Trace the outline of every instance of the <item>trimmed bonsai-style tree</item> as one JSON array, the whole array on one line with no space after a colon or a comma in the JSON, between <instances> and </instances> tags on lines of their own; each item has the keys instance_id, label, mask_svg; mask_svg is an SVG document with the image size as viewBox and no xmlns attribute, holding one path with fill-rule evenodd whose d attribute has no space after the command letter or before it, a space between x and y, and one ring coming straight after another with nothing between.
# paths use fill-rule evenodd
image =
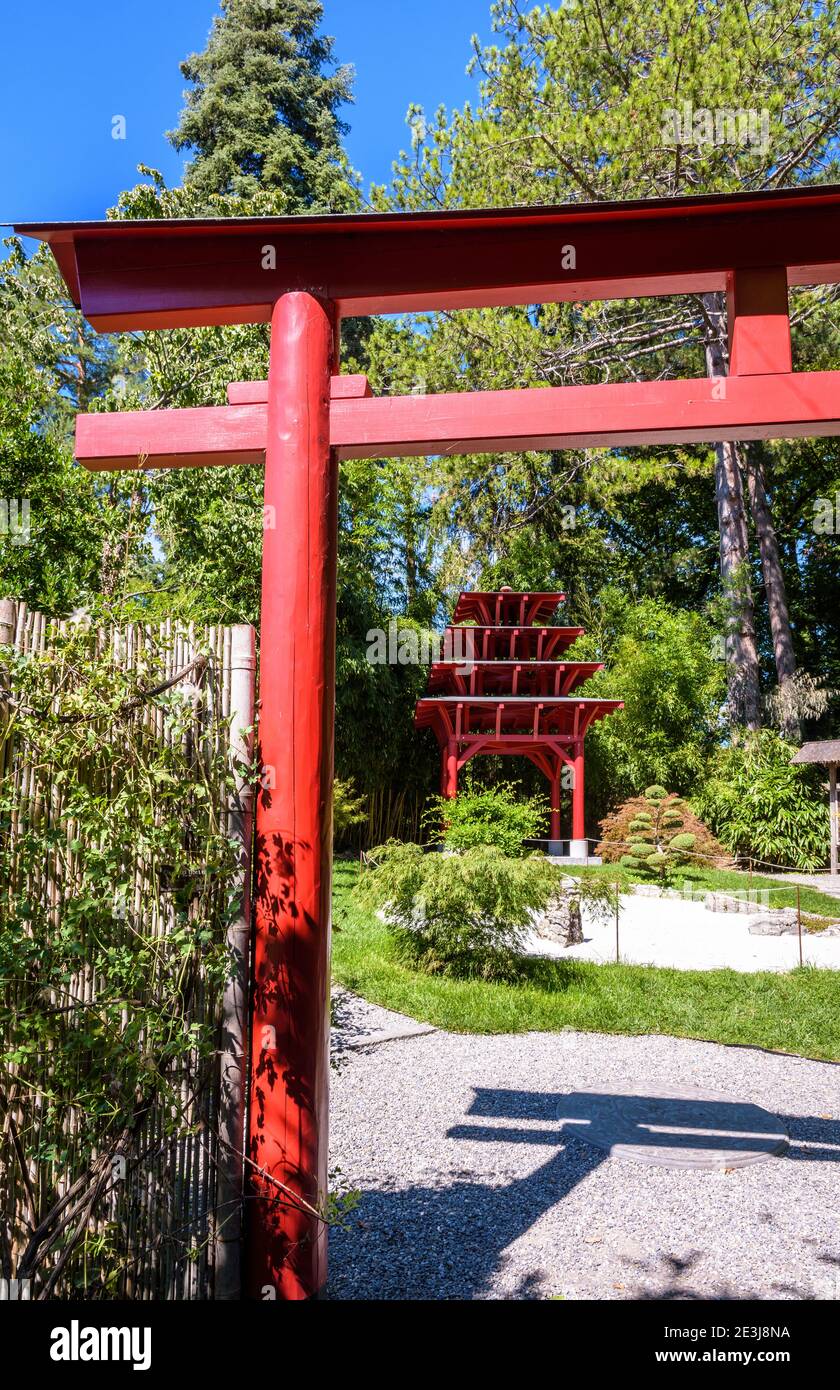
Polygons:
<instances>
[{"instance_id":1,"label":"trimmed bonsai-style tree","mask_svg":"<svg viewBox=\"0 0 840 1390\"><path fill-rule=\"evenodd\" d=\"M724 865L727 861L726 852L693 813L682 798L657 785L652 785L640 796L630 799L601 824L602 839L596 851L605 862L616 862L653 880L669 881L675 869L688 863Z\"/></svg>"}]
</instances>

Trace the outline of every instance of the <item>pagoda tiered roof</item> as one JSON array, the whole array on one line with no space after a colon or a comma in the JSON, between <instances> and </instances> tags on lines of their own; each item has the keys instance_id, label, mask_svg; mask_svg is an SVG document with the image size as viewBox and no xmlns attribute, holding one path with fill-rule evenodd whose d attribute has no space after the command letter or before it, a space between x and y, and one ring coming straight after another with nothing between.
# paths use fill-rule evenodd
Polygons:
<instances>
[{"instance_id":1,"label":"pagoda tiered roof","mask_svg":"<svg viewBox=\"0 0 840 1390\"><path fill-rule=\"evenodd\" d=\"M590 724L621 707L620 701L575 697L573 692L604 666L598 662L557 660L585 631L577 626L558 627L547 623L566 596L560 591L520 591L504 588L497 591L463 591L456 602L453 620L445 630L445 659L432 663L426 695L416 703L415 725L432 728L442 746L451 739L493 738L496 743L512 738L575 741L582 738Z\"/></svg>"},{"instance_id":2,"label":"pagoda tiered roof","mask_svg":"<svg viewBox=\"0 0 840 1390\"><path fill-rule=\"evenodd\" d=\"M501 751L505 741L514 735L518 741L558 740L565 743L582 739L590 725L623 707L623 701L572 697L461 696L457 695L425 696L417 702L415 720L417 727L432 727L441 745L454 736L455 740L487 738L499 748L487 747L484 751Z\"/></svg>"},{"instance_id":3,"label":"pagoda tiered roof","mask_svg":"<svg viewBox=\"0 0 840 1390\"><path fill-rule=\"evenodd\" d=\"M559 591L524 592L505 588L498 591L461 592L445 634L445 659L432 663L426 695L416 702L415 726L432 729L441 751L441 795L448 800L457 796L459 770L478 753L524 756L537 766L550 783L550 842L559 853L561 822L561 774L564 767L573 768L571 834L573 851L586 857L584 806L584 738L591 725L623 707L623 701L581 696L574 692L603 667L602 662L557 660L585 631L580 627L558 627L550 623L565 595Z\"/></svg>"},{"instance_id":4,"label":"pagoda tiered roof","mask_svg":"<svg viewBox=\"0 0 840 1390\"><path fill-rule=\"evenodd\" d=\"M498 591L476 591L462 592L456 604L452 624L471 623L487 626L529 626L550 621L559 606L566 598L563 592L536 592L530 593L503 588Z\"/></svg>"},{"instance_id":5,"label":"pagoda tiered roof","mask_svg":"<svg viewBox=\"0 0 840 1390\"><path fill-rule=\"evenodd\" d=\"M445 631L445 650L454 656L468 661L525 660L550 660L566 651L585 631L580 627L484 625L457 626L449 623Z\"/></svg>"},{"instance_id":6,"label":"pagoda tiered roof","mask_svg":"<svg viewBox=\"0 0 840 1390\"><path fill-rule=\"evenodd\" d=\"M582 683L604 667L599 662L525 661L496 660L451 660L435 662L431 667L428 684L428 695L484 696L488 695L539 696L567 696Z\"/></svg>"}]
</instances>

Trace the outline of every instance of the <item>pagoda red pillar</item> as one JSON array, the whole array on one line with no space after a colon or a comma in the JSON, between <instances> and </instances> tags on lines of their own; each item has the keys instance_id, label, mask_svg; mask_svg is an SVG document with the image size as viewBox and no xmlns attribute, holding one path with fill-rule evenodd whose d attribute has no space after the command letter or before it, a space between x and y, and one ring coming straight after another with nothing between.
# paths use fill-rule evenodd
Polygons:
<instances>
[{"instance_id":1,"label":"pagoda red pillar","mask_svg":"<svg viewBox=\"0 0 840 1390\"><path fill-rule=\"evenodd\" d=\"M572 802L572 840L580 842L585 841L584 796L584 751L582 738L575 749L574 756Z\"/></svg>"},{"instance_id":2,"label":"pagoda red pillar","mask_svg":"<svg viewBox=\"0 0 840 1390\"><path fill-rule=\"evenodd\" d=\"M446 751L446 784L444 795L449 799L457 799L458 779L458 751L456 739L452 738L448 740Z\"/></svg>"},{"instance_id":3,"label":"pagoda red pillar","mask_svg":"<svg viewBox=\"0 0 840 1390\"><path fill-rule=\"evenodd\" d=\"M330 373L334 350L334 322L331 308L307 293L291 292L278 299L272 318L268 400L260 657L261 668L259 741L263 783L257 802L254 981L249 1156L251 1160L248 1212L247 1296L259 1299L300 1299L316 1294L326 1279L326 1227L312 1212L326 1197L329 1048L329 972L337 522L337 462L329 446Z\"/></svg>"},{"instance_id":4,"label":"pagoda red pillar","mask_svg":"<svg viewBox=\"0 0 840 1390\"><path fill-rule=\"evenodd\" d=\"M559 760L555 760L552 776L550 780L550 840L559 843L561 835L561 766Z\"/></svg>"}]
</instances>

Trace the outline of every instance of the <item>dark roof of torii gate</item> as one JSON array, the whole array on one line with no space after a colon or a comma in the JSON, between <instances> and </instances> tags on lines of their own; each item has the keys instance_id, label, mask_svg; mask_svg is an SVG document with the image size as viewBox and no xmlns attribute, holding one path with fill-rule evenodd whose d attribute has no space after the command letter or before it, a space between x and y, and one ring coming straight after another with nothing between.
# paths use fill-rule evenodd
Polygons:
<instances>
[{"instance_id":1,"label":"dark roof of torii gate","mask_svg":"<svg viewBox=\"0 0 840 1390\"><path fill-rule=\"evenodd\" d=\"M816 186L692 197L497 209L457 209L411 213L337 214L271 218L16 223L16 232L50 243L75 303L99 330L120 330L266 321L277 298L289 290L309 290L334 301L343 315L695 292L723 288L732 269L785 266L789 285L840 280L840 185ZM265 269L265 245L274 246L275 266ZM563 251L574 246L574 264L564 264Z\"/></svg>"}]
</instances>

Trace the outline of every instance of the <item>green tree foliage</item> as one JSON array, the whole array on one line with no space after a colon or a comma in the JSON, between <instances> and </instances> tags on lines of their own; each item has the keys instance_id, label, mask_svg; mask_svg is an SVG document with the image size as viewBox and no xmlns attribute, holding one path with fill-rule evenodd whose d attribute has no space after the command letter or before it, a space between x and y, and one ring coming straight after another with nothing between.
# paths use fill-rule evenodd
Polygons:
<instances>
[{"instance_id":1,"label":"green tree foliage","mask_svg":"<svg viewBox=\"0 0 840 1390\"><path fill-rule=\"evenodd\" d=\"M169 135L174 148L191 152L185 176L187 187L204 197L221 194L248 200L266 189L279 195L283 213L300 213L312 209L340 211L356 205L357 190L340 141L347 128L338 113L351 98L352 69L334 66L332 39L321 32L323 7L319 0L223 0L204 51L186 58L180 69L191 85L178 127Z\"/></svg>"},{"instance_id":2,"label":"green tree foliage","mask_svg":"<svg viewBox=\"0 0 840 1390\"><path fill-rule=\"evenodd\" d=\"M366 817L364 798L359 796L352 781L346 781L336 778L333 784L333 831L336 839L353 825L361 823Z\"/></svg>"},{"instance_id":3,"label":"green tree foliage","mask_svg":"<svg viewBox=\"0 0 840 1390\"><path fill-rule=\"evenodd\" d=\"M374 867L362 874L356 891L360 903L383 910L387 923L408 959L430 973L476 976L486 979L512 979L517 973L522 945L534 911L544 908L559 885L559 872L541 855L511 859L496 847L478 846L455 854L425 853L419 846L391 842L372 852Z\"/></svg>"},{"instance_id":4,"label":"green tree foliage","mask_svg":"<svg viewBox=\"0 0 840 1390\"><path fill-rule=\"evenodd\" d=\"M774 866L812 871L827 865L829 838L828 796L820 784L824 775L819 768L791 764L796 747L769 728L724 748L716 754L707 777L699 782L691 804L730 852L753 861L756 866Z\"/></svg>"},{"instance_id":5,"label":"green tree foliage","mask_svg":"<svg viewBox=\"0 0 840 1390\"><path fill-rule=\"evenodd\" d=\"M498 41L484 48L474 40L478 101L429 121L417 107L409 112L413 150L400 156L391 188L376 191L380 206L412 208L526 204L729 191L835 178L840 92L836 4L787 0L775 6L731 0L698 9L692 0L652 7L641 0L582 0L537 7L501 0L492 7ZM698 447L448 461L439 490L445 509L459 483L465 496L457 519L473 543L459 546L466 565L505 561L511 537L522 527L550 531L558 502L593 506L586 520L616 544L608 562L640 572L643 591L694 604L707 600L717 563L728 602L724 622L729 660L731 718L753 717L758 705L754 626L766 666L782 675L807 655L810 634L787 616L800 582L794 536L803 490L787 491L786 445L736 450L736 457ZM696 295L678 299L574 305L548 305L436 315L406 326L377 326L370 350L387 375L400 356L403 374L427 380L431 388L557 384L704 374L716 351L726 372L722 305ZM836 291L804 291L795 315L800 350L814 365L831 366L837 343ZM753 112L758 123L751 139L725 137L675 139L673 113L702 113ZM759 552L768 608L753 614ZM713 474L721 497L724 479L734 499L732 514L715 506ZM758 544L751 554L745 516L752 505ZM818 445L813 457L837 455L833 445ZM573 595L573 556L563 558Z\"/></svg>"},{"instance_id":6,"label":"green tree foliage","mask_svg":"<svg viewBox=\"0 0 840 1390\"><path fill-rule=\"evenodd\" d=\"M27 409L34 407L37 425L55 431L67 443L71 438L73 413L84 410L106 390L117 368L118 340L95 334L79 311L72 304L53 255L46 246L41 246L28 258L18 237L4 239L7 254L0 263L0 321L3 331L0 340L0 359L6 371L13 373L17 391L23 390Z\"/></svg>"},{"instance_id":7,"label":"green tree foliage","mask_svg":"<svg viewBox=\"0 0 840 1390\"><path fill-rule=\"evenodd\" d=\"M0 359L0 596L21 598L31 606L62 615L88 598L98 588L108 517L96 492L92 477L76 465L64 446L51 434L44 434L35 427L41 412L40 396L26 398L33 381L22 364Z\"/></svg>"},{"instance_id":8,"label":"green tree foliage","mask_svg":"<svg viewBox=\"0 0 840 1390\"><path fill-rule=\"evenodd\" d=\"M604 659L608 670L586 692L625 697L626 713L595 727L588 737L587 806L592 819L650 781L689 793L723 735L727 666L712 641L733 619L721 593L714 450L700 445L341 464L336 768L364 794L395 784L412 792L433 786L438 754L412 729L412 706L426 679L423 668L370 665L365 634L399 613L420 627L439 625L460 587L562 587L569 597L561 619L589 629L574 655ZM411 111L412 148L399 156L391 189L374 190L373 203L388 208L455 207L729 190L835 178L838 120L837 2L722 3L699 10L687 0L652 9L638 0L588 0L531 8L503 0L493 6L496 41L475 51L476 100L451 116ZM336 65L316 0L225 0L204 51L186 60L187 104L172 140L189 157L182 188L168 189L153 169L120 198L113 215L126 218L284 213L358 207L358 187L342 150L342 112L350 96L349 71ZM4 549L9 588L59 612L85 599L85 588L130 586L140 604L202 620L259 620L263 470L245 467L171 472L89 483L67 465L66 491L85 519L77 535L56 516L50 520L44 584L34 584L27 556ZM344 325L343 368L367 371L376 391L440 391L700 374L705 370L710 307L687 295L678 299L585 305L529 305ZM74 408L156 408L224 403L227 381L265 376L269 343L265 324L96 338L69 303L48 252L26 260L16 243L0 270L4 348L28 380L10 458L24 448L31 423L42 437L63 440ZM814 509L840 493L837 440L777 442L760 450L798 665L840 686L840 548L834 531L814 528ZM815 370L836 366L840 334L835 290L804 287L791 291L795 365ZM768 111L767 142L673 142L667 112L692 108ZM758 603L755 625L766 690L772 680L780 617ZM749 599L765 592L764 550L755 544L737 574ZM746 498L758 446L738 458ZM12 497L21 470L5 462ZM832 733L831 709L813 733Z\"/></svg>"},{"instance_id":9,"label":"green tree foliage","mask_svg":"<svg viewBox=\"0 0 840 1390\"><path fill-rule=\"evenodd\" d=\"M358 192L341 143L346 128L338 112L351 98L351 69L334 65L332 38L320 32L324 9L318 0L224 0L203 53L191 55L181 67L191 84L180 123L170 137L176 148L190 153L182 188L168 189L158 171L141 165L144 181L122 195L111 215L121 218L269 215L348 209L358 205ZM263 469L234 467L151 477L150 492L155 521L166 555L166 579L180 611L201 619L256 622L260 600ZM120 400L107 400L108 407L167 408L224 403L229 381L262 378L267 373L269 334L266 324L171 331L142 335L141 343L147 371Z\"/></svg>"},{"instance_id":10,"label":"green tree foliage","mask_svg":"<svg viewBox=\"0 0 840 1390\"><path fill-rule=\"evenodd\" d=\"M720 739L722 705L725 695L725 675L712 624L697 613L681 611L658 599L645 599L635 604L613 587L602 590L592 608L588 632L572 647L570 658L605 660L607 666L581 688L586 695L623 699L625 708L594 726L587 736L587 763L590 803L600 818L610 803L634 794L639 787L655 781L684 794L695 785Z\"/></svg>"},{"instance_id":11,"label":"green tree foliage","mask_svg":"<svg viewBox=\"0 0 840 1390\"><path fill-rule=\"evenodd\" d=\"M545 833L548 804L544 795L523 799L514 784L502 782L486 788L470 787L461 791L456 799L434 797L425 815L425 822L434 835L443 826L443 844L450 849L465 850L481 846L493 846L508 857L522 857L525 853L524 840L540 838Z\"/></svg>"}]
</instances>

